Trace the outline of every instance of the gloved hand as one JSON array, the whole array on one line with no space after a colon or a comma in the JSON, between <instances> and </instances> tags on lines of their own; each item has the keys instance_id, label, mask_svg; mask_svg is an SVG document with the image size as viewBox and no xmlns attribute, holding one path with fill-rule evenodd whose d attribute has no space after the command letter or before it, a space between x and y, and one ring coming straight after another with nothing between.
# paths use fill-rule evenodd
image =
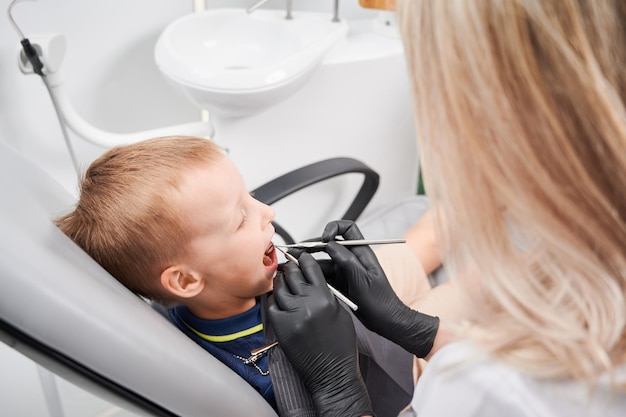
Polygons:
<instances>
[{"instance_id":1,"label":"gloved hand","mask_svg":"<svg viewBox=\"0 0 626 417\"><path fill-rule=\"evenodd\" d=\"M320 416L327 417L358 417L373 414L371 404L359 370L354 326L348 312L340 306L329 290L321 270L311 255L305 253L299 257L300 269L292 262L287 262L283 268L283 274L277 275L274 285L274 292L268 299L268 315L280 346L309 391Z\"/></svg>"},{"instance_id":2,"label":"gloved hand","mask_svg":"<svg viewBox=\"0 0 626 417\"><path fill-rule=\"evenodd\" d=\"M322 235L322 240L330 243L324 248L334 262L334 266L325 265L324 271L330 283L358 305L357 316L366 327L399 345L420 358L427 356L432 348L439 325L439 319L413 310L404 304L393 291L372 249L368 246L354 246L349 249L334 242L336 235L351 240L364 239L356 224L351 221L341 220L328 223Z\"/></svg>"}]
</instances>

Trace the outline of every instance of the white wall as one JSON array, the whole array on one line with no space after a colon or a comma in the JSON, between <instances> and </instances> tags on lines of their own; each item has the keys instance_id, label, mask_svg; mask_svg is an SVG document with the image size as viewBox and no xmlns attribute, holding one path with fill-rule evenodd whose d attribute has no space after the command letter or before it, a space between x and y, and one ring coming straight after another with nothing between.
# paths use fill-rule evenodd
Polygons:
<instances>
[{"instance_id":1,"label":"white wall","mask_svg":"<svg viewBox=\"0 0 626 417\"><path fill-rule=\"evenodd\" d=\"M193 0L172 0L41 0L20 2L14 8L14 19L28 38L41 33L64 33L68 44L64 67L71 101L83 118L96 127L113 132L131 132L199 120L200 111L166 83L154 65L152 54L155 41L163 28L171 21L193 11ZM313 111L309 120L292 117L281 119L278 112L273 113L271 121L250 120L248 125L229 126L226 130L233 140L247 135L246 127L275 126L275 131L260 131L257 140L266 141L248 145L232 144L233 158L240 167L249 186L253 187L276 175L314 160L332 156L353 156L363 160L383 175L377 203L415 193L417 161L409 109L408 91L401 88L405 76L402 63L398 63L390 74L385 74L385 67L373 68L371 73L356 74L352 80L378 83L375 94L380 93L385 107L398 110L402 115L392 130L374 122L373 141L356 128L365 120L371 121L372 115L355 115L350 113L350 104L355 98L340 91L329 91L328 106L337 105L336 121L350 119L356 131L342 130L347 142L336 142L335 148L296 141L291 123L309 123L308 130L322 137L337 133L332 120L315 119ZM22 75L17 66L18 36L8 22L5 13L10 1L0 0L0 139L26 154L72 192L76 191L76 179L50 99L43 83L37 75ZM0 345L0 416L45 416L42 396L34 363ZM341 16L350 19L375 17L376 12L359 8L357 0L343 0L340 4ZM81 165L85 166L104 150L72 137ZM330 12L333 0L293 0L294 8ZM247 6L255 1L207 0L208 7ZM393 148L383 146L387 138L378 131L401 139ZM325 69L315 82L323 83L336 70L331 66ZM273 0L263 7L282 8L284 0ZM302 96L283 106L304 105ZM385 88L385 76L394 81L394 89ZM307 216L315 216L316 207L308 207ZM101 411L99 403L92 411L93 415ZM326 218L327 211L318 215Z\"/></svg>"}]
</instances>

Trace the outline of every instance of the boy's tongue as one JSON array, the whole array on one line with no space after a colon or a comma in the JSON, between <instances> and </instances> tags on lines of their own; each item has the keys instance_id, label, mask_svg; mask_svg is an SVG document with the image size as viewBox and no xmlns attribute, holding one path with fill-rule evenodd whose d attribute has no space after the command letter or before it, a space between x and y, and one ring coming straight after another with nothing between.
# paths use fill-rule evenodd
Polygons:
<instances>
[{"instance_id":1,"label":"boy's tongue","mask_svg":"<svg viewBox=\"0 0 626 417\"><path fill-rule=\"evenodd\" d=\"M263 257L263 262L264 266L268 266L272 265L273 262L272 255L275 249L274 248L273 244L270 244Z\"/></svg>"}]
</instances>

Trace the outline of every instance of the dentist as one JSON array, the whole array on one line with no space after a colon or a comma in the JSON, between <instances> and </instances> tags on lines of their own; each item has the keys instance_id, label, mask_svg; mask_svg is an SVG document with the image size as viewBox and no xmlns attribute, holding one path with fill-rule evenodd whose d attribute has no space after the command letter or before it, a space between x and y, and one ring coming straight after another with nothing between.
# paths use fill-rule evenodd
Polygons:
<instances>
[{"instance_id":1,"label":"dentist","mask_svg":"<svg viewBox=\"0 0 626 417\"><path fill-rule=\"evenodd\" d=\"M455 326L410 309L397 299L370 248L363 246L349 249L331 242L338 235L350 240L363 237L353 223L330 222L322 235L334 267L323 269L309 253L299 256L300 268L288 262L282 276L277 277L268 312L280 344L312 394L320 417L359 417L373 414L358 369L354 331L344 308L330 295L326 280L360 306L356 313L364 325L429 362L415 389L411 410L421 417L531 417L614 417L626 415L626 132L626 3L621 0L398 0L398 19L404 42L414 100L422 165L447 272L463 292L464 326Z\"/></svg>"}]
</instances>

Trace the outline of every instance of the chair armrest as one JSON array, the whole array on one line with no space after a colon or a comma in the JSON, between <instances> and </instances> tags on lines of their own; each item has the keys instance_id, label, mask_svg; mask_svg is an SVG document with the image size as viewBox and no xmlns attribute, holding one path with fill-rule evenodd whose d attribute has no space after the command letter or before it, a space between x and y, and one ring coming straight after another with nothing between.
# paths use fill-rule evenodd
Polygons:
<instances>
[{"instance_id":1,"label":"chair armrest","mask_svg":"<svg viewBox=\"0 0 626 417\"><path fill-rule=\"evenodd\" d=\"M373 170L362 162L352 158L339 157L319 161L289 172L270 181L252 191L255 198L264 203L270 205L306 187L337 176L352 173L360 173L364 176L362 185L354 199L342 218L346 220L356 220L371 200L379 185L379 175ZM295 243L292 237L281 226L274 222L277 234L287 243Z\"/></svg>"}]
</instances>

